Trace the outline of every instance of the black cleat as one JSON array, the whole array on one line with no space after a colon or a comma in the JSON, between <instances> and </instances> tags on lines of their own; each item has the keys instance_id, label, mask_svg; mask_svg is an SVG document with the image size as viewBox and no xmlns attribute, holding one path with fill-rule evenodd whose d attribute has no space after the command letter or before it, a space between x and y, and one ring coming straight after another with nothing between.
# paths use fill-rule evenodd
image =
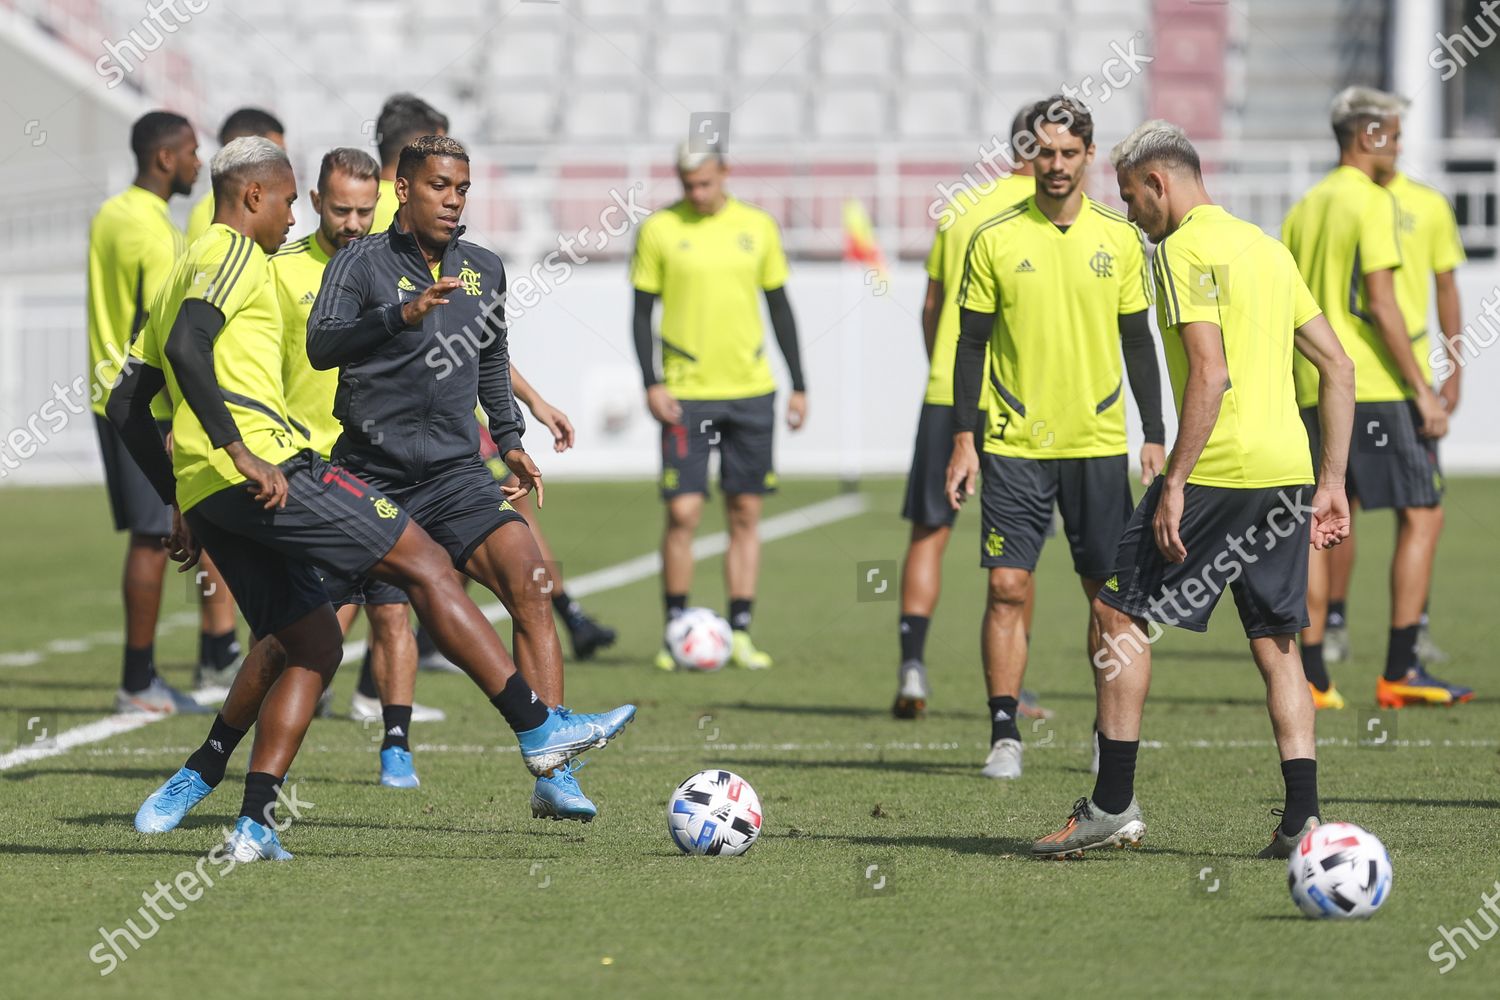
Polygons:
<instances>
[{"instance_id":1,"label":"black cleat","mask_svg":"<svg viewBox=\"0 0 1500 1000\"><path fill-rule=\"evenodd\" d=\"M566 622L575 658L581 660L588 660L599 650L612 646L617 638L617 630L601 625L580 610Z\"/></svg>"}]
</instances>

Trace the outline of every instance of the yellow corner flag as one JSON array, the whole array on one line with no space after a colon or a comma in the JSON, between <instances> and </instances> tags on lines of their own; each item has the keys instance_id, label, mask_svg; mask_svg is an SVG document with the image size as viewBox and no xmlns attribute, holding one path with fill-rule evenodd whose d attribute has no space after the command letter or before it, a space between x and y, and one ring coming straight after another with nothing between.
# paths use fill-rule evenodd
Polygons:
<instances>
[{"instance_id":1,"label":"yellow corner flag","mask_svg":"<svg viewBox=\"0 0 1500 1000\"><path fill-rule=\"evenodd\" d=\"M875 276L883 282L888 277L885 259L876 239L870 219L862 203L855 199L848 199L843 204L844 256L845 261L862 263L875 272Z\"/></svg>"}]
</instances>

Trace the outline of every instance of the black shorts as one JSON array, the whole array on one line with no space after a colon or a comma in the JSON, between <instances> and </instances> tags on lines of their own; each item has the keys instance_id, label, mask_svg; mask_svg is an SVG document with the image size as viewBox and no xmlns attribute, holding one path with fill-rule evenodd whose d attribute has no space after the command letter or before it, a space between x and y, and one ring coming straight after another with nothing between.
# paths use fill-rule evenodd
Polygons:
<instances>
[{"instance_id":1,"label":"black shorts","mask_svg":"<svg viewBox=\"0 0 1500 1000\"><path fill-rule=\"evenodd\" d=\"M1440 505L1444 490L1444 482L1437 455L1437 442L1419 436L1420 419L1415 403L1408 401L1357 403L1346 480L1346 494L1368 510L1432 507ZM1317 406L1301 410L1308 433L1315 470L1318 466L1321 446L1321 434Z\"/></svg>"},{"instance_id":2,"label":"black shorts","mask_svg":"<svg viewBox=\"0 0 1500 1000\"><path fill-rule=\"evenodd\" d=\"M267 511L240 483L210 495L185 513L189 526L221 572L254 635L267 636L293 624L329 600L322 577L359 580L390 551L408 524L408 515L382 493L340 467L332 465L311 451L303 451L280 464L289 485L285 508Z\"/></svg>"},{"instance_id":3,"label":"black shorts","mask_svg":"<svg viewBox=\"0 0 1500 1000\"><path fill-rule=\"evenodd\" d=\"M396 503L440 545L447 551L456 568L461 570L472 554L494 530L509 522L526 520L504 497L491 471L477 454L436 472L420 484L404 484L361 472L373 486Z\"/></svg>"},{"instance_id":4,"label":"black shorts","mask_svg":"<svg viewBox=\"0 0 1500 1000\"><path fill-rule=\"evenodd\" d=\"M926 527L952 527L958 514L949 503L945 487L946 471L951 456L955 424L952 405L922 403L913 454L901 516L912 523Z\"/></svg>"},{"instance_id":5,"label":"black shorts","mask_svg":"<svg viewBox=\"0 0 1500 1000\"><path fill-rule=\"evenodd\" d=\"M1212 612L1225 586L1231 589L1247 638L1292 634L1308 625L1306 603L1311 512L1307 504L1314 489L1310 485L1241 489L1186 484L1179 535L1188 553L1182 564L1169 563L1158 549L1152 525L1165 479L1158 476L1137 507L1119 543L1121 571L1106 582L1098 597L1107 604L1134 617L1199 632L1205 631Z\"/></svg>"},{"instance_id":6,"label":"black shorts","mask_svg":"<svg viewBox=\"0 0 1500 1000\"><path fill-rule=\"evenodd\" d=\"M1092 458L1032 459L982 453L981 458L982 482L981 566L988 568L1011 567L1034 571L1051 524L1054 504L1060 509L1076 572L1085 578L1103 580L1117 571L1118 544L1132 509L1127 455Z\"/></svg>"},{"instance_id":7,"label":"black shorts","mask_svg":"<svg viewBox=\"0 0 1500 1000\"><path fill-rule=\"evenodd\" d=\"M681 400L682 423L661 428L663 471L660 491L664 499L687 494L708 494L708 456L717 447L721 463L720 487L725 494L768 494L776 491L776 477L773 467L773 443L775 416L775 394L750 398L723 400Z\"/></svg>"},{"instance_id":8,"label":"black shorts","mask_svg":"<svg viewBox=\"0 0 1500 1000\"><path fill-rule=\"evenodd\" d=\"M165 536L170 533L172 522L171 507L165 504L128 451L116 428L106 417L95 414L94 420L101 453L110 505L116 530L151 536ZM171 431L171 421L159 421L158 426L163 435Z\"/></svg>"},{"instance_id":9,"label":"black shorts","mask_svg":"<svg viewBox=\"0 0 1500 1000\"><path fill-rule=\"evenodd\" d=\"M323 585L329 601L337 608L347 605L366 606L372 605L409 604L410 600L405 591L395 585L369 577L355 579L324 574Z\"/></svg>"}]
</instances>

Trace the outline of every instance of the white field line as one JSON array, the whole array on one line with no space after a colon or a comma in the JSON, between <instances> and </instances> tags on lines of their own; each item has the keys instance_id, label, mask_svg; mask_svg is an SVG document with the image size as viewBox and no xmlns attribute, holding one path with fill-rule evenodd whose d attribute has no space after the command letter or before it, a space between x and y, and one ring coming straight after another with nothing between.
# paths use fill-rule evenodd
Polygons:
<instances>
[{"instance_id":1,"label":"white field line","mask_svg":"<svg viewBox=\"0 0 1500 1000\"><path fill-rule=\"evenodd\" d=\"M61 732L54 738L0 755L0 771L65 753L77 746L98 742L161 720L164 716L115 715ZM846 494L767 518L760 525L760 536L763 541L774 541L858 515L866 509L868 502L862 494ZM660 568L659 553L651 553L590 573L581 575L566 583L571 594L583 596L627 585L657 574ZM718 532L695 540L692 548L695 561L723 553L727 549L728 533ZM40 662L44 655L33 651L0 655L10 660L0 660L0 665L22 666ZM343 664L362 658L366 647L363 639L344 644ZM495 603L480 608L490 622L497 622L510 617L501 604ZM196 612L188 620L196 620Z\"/></svg>"}]
</instances>

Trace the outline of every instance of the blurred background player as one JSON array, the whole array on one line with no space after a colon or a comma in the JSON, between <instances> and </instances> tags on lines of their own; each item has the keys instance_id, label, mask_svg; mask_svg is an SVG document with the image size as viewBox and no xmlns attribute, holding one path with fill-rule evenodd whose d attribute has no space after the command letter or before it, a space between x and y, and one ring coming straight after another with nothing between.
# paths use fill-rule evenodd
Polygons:
<instances>
[{"instance_id":1,"label":"blurred background player","mask_svg":"<svg viewBox=\"0 0 1500 1000\"><path fill-rule=\"evenodd\" d=\"M981 773L992 779L1016 779L1022 775L1022 747L1016 714L1029 651L1023 613L1054 506L1060 508L1076 571L1089 604L1116 569L1118 542L1132 511L1123 390L1127 372L1146 437L1140 456L1143 484L1152 481L1165 463L1159 370L1146 310L1150 302L1142 233L1123 215L1086 197L1082 188L1094 155L1093 121L1088 109L1059 95L1033 104L1027 115L1035 194L977 227L971 241L955 302L961 310L954 378L954 437L945 490L954 509L973 492L981 470L975 427L983 432L981 563L989 573L981 642L991 724L991 749ZM1089 626L1085 640L1090 659L1097 651L1097 634Z\"/></svg>"},{"instance_id":2,"label":"blurred background player","mask_svg":"<svg viewBox=\"0 0 1500 1000\"><path fill-rule=\"evenodd\" d=\"M285 149L285 129L281 121L269 112L253 107L243 107L231 113L222 123L218 136L218 143L220 148L237 138L255 136L266 138L279 147ZM211 187L190 211L187 227L187 242L192 243L204 234L212 223L214 215L214 197Z\"/></svg>"},{"instance_id":3,"label":"blurred background player","mask_svg":"<svg viewBox=\"0 0 1500 1000\"><path fill-rule=\"evenodd\" d=\"M154 110L134 122L130 143L137 169L130 188L104 202L92 220L89 233L87 313L92 405L116 531L129 532L122 584L125 624L122 680L115 699L116 712L202 712L197 703L166 684L155 672L154 647L168 558L163 540L171 531L171 512L151 486L104 415L109 393L133 342L148 319L148 306L185 247L184 237L169 218L168 201L172 196L189 194L200 169L196 135L186 117ZM217 687L231 679L241 651L236 640L234 605L217 573L205 562L198 577L201 606L199 661L195 679L203 687ZM159 422L170 421L170 406L160 398L151 407Z\"/></svg>"},{"instance_id":4,"label":"blurred background player","mask_svg":"<svg viewBox=\"0 0 1500 1000\"><path fill-rule=\"evenodd\" d=\"M686 609L694 568L691 546L708 490L709 452L719 450L729 538L724 564L729 623L734 631L730 663L741 668L760 669L771 667L773 659L754 645L749 634L761 556L758 529L764 495L776 489L773 455L776 384L766 357L759 299L763 293L792 384L785 415L788 428L798 431L806 421L807 403L795 323L784 285L789 274L777 224L767 212L731 197L724 186L729 172L721 148L683 142L675 163L685 197L647 217L640 225L630 271L634 289L633 336L651 414L662 425L662 494L668 511L661 549L665 609L668 621ZM671 670L675 663L664 644L656 659L657 668ZM652 314L658 297L663 304L659 336L653 333Z\"/></svg>"},{"instance_id":5,"label":"blurred background player","mask_svg":"<svg viewBox=\"0 0 1500 1000\"><path fill-rule=\"evenodd\" d=\"M399 207L395 191L395 183L401 152L414 139L426 135L447 135L449 128L448 117L417 96L409 93L398 93L388 98L381 108L375 123L375 138L381 166L379 193L371 231L378 233L388 229Z\"/></svg>"},{"instance_id":6,"label":"blurred background player","mask_svg":"<svg viewBox=\"0 0 1500 1000\"><path fill-rule=\"evenodd\" d=\"M1447 411L1415 356L1396 290L1396 272L1403 267L1397 202L1390 191L1377 184L1377 176L1394 174L1404 100L1364 86L1341 91L1332 103L1331 122L1340 151L1340 164L1289 210L1281 236L1356 367L1355 435L1346 486L1366 510L1395 509L1398 530L1390 576L1391 610L1385 669L1375 688L1381 707L1465 702L1473 690L1432 678L1416 655L1416 641L1442 522L1442 479L1434 446L1447 430ZM1309 562L1309 626L1302 636L1303 668L1318 707L1339 708L1345 701L1328 676L1322 646L1329 594L1330 553L1314 552ZM1304 358L1295 364L1299 403L1314 443L1317 437L1317 373Z\"/></svg>"},{"instance_id":7,"label":"blurred background player","mask_svg":"<svg viewBox=\"0 0 1500 1000\"><path fill-rule=\"evenodd\" d=\"M323 156L316 186L309 194L318 220L315 232L285 245L269 258L284 332L280 360L289 418L306 429L314 451L327 460L342 429L332 410L338 385L338 370L317 371L309 363L306 344L307 325L328 261L351 241L367 234L376 204L378 167L372 157L359 149L337 148ZM346 636L362 605L370 622L367 649L349 714L358 721L382 719L384 732L380 753L382 786L415 787L418 783L409 747L412 723L442 721L443 711L414 703L416 646L409 623L409 598L398 587L371 579L362 585L330 596L348 599L336 603L340 625Z\"/></svg>"},{"instance_id":8,"label":"blurred background player","mask_svg":"<svg viewBox=\"0 0 1500 1000\"><path fill-rule=\"evenodd\" d=\"M922 716L931 693L925 669L925 640L941 591L942 560L957 514L946 497L944 480L954 441L953 392L954 353L959 334L959 310L956 301L969 242L979 225L1036 192L1031 163L1016 152L1024 132L1030 104L1018 111L1010 128L1009 151L1004 169L1013 169L976 188L963 190L946 204L925 265L928 280L922 314L922 331L929 364L928 382L920 414L902 514L912 525L902 573L899 629L900 661L893 713L900 720ZM1034 694L1023 690L1020 705L1022 714L1038 714ZM1024 624L1029 637L1034 603L1034 586L1025 599Z\"/></svg>"},{"instance_id":9,"label":"blurred background player","mask_svg":"<svg viewBox=\"0 0 1500 1000\"><path fill-rule=\"evenodd\" d=\"M1382 159L1377 161L1375 180L1393 194L1400 214L1398 234L1403 261L1395 276L1396 297L1410 334L1413 353L1428 384L1432 383L1433 338L1428 336L1429 308L1435 294L1442 355L1449 361L1444 367L1447 374L1437 391L1451 420L1460 399L1462 368L1455 349L1463 331L1456 269L1466 258L1452 207L1442 193L1416 180ZM1350 658L1347 600L1355 562L1355 540L1352 531L1349 539L1330 553L1331 581L1323 657L1327 663L1338 663ZM1444 662L1449 658L1430 637L1428 608L1424 603L1417 639L1417 658L1425 664ZM1357 508L1358 496L1351 495L1351 508Z\"/></svg>"}]
</instances>

